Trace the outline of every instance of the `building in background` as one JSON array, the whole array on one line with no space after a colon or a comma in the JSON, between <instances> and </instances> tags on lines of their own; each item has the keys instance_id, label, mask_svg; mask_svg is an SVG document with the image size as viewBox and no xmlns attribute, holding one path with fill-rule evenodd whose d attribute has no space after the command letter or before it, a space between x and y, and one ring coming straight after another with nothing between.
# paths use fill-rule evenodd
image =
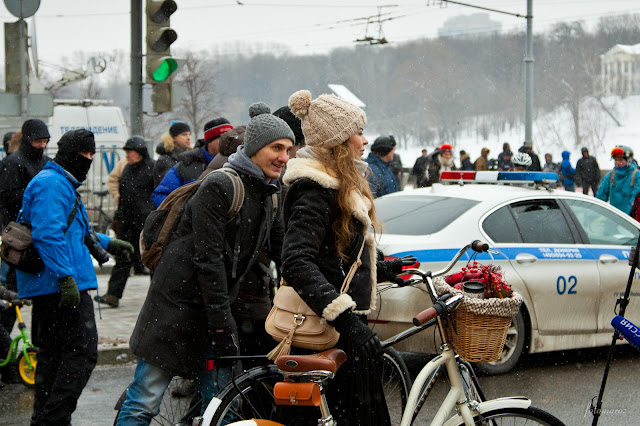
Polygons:
<instances>
[{"instance_id":1,"label":"building in background","mask_svg":"<svg viewBox=\"0 0 640 426\"><path fill-rule=\"evenodd\" d=\"M600 56L601 60L601 94L605 96L610 95L615 95L626 96L640 94L640 44L628 45L617 44L607 52Z\"/></svg>"},{"instance_id":2,"label":"building in background","mask_svg":"<svg viewBox=\"0 0 640 426\"><path fill-rule=\"evenodd\" d=\"M468 38L490 36L499 34L502 28L501 22L491 20L488 13L476 13L469 15L461 15L450 18L445 21L442 27L438 29L438 37L444 37Z\"/></svg>"}]
</instances>

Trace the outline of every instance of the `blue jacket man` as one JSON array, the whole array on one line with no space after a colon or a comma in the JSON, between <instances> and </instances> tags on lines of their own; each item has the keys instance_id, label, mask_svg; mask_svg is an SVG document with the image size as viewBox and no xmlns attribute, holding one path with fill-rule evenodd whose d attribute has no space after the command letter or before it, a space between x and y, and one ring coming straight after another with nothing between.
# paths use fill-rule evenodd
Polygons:
<instances>
[{"instance_id":1,"label":"blue jacket man","mask_svg":"<svg viewBox=\"0 0 640 426\"><path fill-rule=\"evenodd\" d=\"M569 159L570 155L570 152L566 150L562 152L562 157L563 159L560 166L560 171L564 178L563 183L562 183L566 191L575 191L575 180L574 182L575 174L575 169L573 168Z\"/></svg>"},{"instance_id":2,"label":"blue jacket man","mask_svg":"<svg viewBox=\"0 0 640 426\"><path fill-rule=\"evenodd\" d=\"M367 177L372 193L375 198L391 193L399 191L397 180L388 165L393 159L396 143L393 136L381 136L376 139L371 147L371 152L365 160L369 165L371 172Z\"/></svg>"},{"instance_id":3,"label":"blue jacket man","mask_svg":"<svg viewBox=\"0 0 640 426\"><path fill-rule=\"evenodd\" d=\"M633 156L633 152L628 148L617 147L612 150L611 155L615 162L615 167L601 179L599 188L596 194L596 198L606 201L626 214L630 213L633 200L635 195L640 189L640 176L636 165L630 160Z\"/></svg>"},{"instance_id":4,"label":"blue jacket man","mask_svg":"<svg viewBox=\"0 0 640 426\"><path fill-rule=\"evenodd\" d=\"M71 424L71 415L97 361L97 335L92 302L87 290L97 289L97 280L90 254L85 242L90 233L86 211L76 190L86 178L95 150L94 134L82 128L65 133L58 143L59 150L53 162L48 162L42 171L31 180L24 193L20 220L31 222L33 242L46 268L36 274L17 271L18 296L33 300L32 320L33 342L39 349L34 400L34 410L31 421L31 425ZM95 244L115 255L128 256L133 249L129 243L99 235ZM66 226L71 216L73 220Z\"/></svg>"}]
</instances>

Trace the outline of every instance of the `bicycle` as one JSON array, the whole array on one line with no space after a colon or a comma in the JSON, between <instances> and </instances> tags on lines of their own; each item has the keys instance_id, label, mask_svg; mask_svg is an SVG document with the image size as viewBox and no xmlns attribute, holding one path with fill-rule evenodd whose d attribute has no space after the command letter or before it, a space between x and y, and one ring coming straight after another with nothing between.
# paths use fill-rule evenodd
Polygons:
<instances>
[{"instance_id":1,"label":"bicycle","mask_svg":"<svg viewBox=\"0 0 640 426\"><path fill-rule=\"evenodd\" d=\"M35 378L38 348L33 345L30 340L20 312L20 307L25 306L32 306L32 301L24 299L17 299L10 301L0 300L0 309L6 309L15 308L20 334L12 339L6 358L0 361L0 367L4 367L8 365L17 365L19 376L24 385L31 388L35 387ZM20 340L23 342L21 351L18 349Z\"/></svg>"},{"instance_id":2,"label":"bicycle","mask_svg":"<svg viewBox=\"0 0 640 426\"><path fill-rule=\"evenodd\" d=\"M88 215L91 228L94 232L102 233L106 235L110 235L111 227L113 219L103 208L103 202L105 197L110 194L107 189L103 191L94 191L93 194L99 198L98 206L86 207L87 215Z\"/></svg>"},{"instance_id":3,"label":"bicycle","mask_svg":"<svg viewBox=\"0 0 640 426\"><path fill-rule=\"evenodd\" d=\"M531 405L531 401L525 397L509 397L487 400L480 387L471 365L459 357L453 348L448 344L443 324L449 313L455 309L462 299L461 295L446 295L438 297L431 278L446 274L468 249L478 252L488 251L488 245L475 241L462 248L444 269L433 274L415 269L403 271L403 275L419 276L408 281L405 285L425 284L435 305L414 317L414 326L382 342L383 347L387 347L437 324L442 338L442 352L423 367L410 390L402 415L401 426L408 426L415 420L444 367L449 378L450 390L434 417L432 424L441 425L499 424L500 420L508 419L510 424L516 424L520 420L545 425L564 425L552 415ZM309 405L319 407L322 416L317 425L335 426L324 395L324 386L333 376L344 360L340 350L335 349L312 355L289 355L278 358L276 370L251 370L239 377L212 400L201 419L195 419L194 424L206 426L228 424L231 416L238 425L260 424L281 425L275 422L267 423L276 417L280 405ZM447 420L448 415L456 407L456 414ZM393 288L395 284L387 284L386 288ZM305 399L297 397L305 395Z\"/></svg>"}]
</instances>

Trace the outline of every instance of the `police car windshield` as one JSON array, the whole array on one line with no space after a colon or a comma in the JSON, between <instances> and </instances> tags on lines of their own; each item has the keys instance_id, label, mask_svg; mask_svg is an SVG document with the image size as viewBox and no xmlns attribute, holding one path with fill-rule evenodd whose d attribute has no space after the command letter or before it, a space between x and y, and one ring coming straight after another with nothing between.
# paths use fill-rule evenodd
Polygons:
<instances>
[{"instance_id":1,"label":"police car windshield","mask_svg":"<svg viewBox=\"0 0 640 426\"><path fill-rule=\"evenodd\" d=\"M383 233L399 235L426 235L441 231L469 209L476 205L480 201L440 196L431 196L403 195L402 196L384 197L375 200L377 218L383 223Z\"/></svg>"}]
</instances>

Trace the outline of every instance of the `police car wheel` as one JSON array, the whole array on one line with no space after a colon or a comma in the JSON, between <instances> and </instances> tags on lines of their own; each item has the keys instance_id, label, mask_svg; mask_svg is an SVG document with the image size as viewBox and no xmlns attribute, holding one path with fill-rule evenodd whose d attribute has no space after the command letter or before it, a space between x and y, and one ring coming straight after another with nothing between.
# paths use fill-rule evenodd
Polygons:
<instances>
[{"instance_id":1,"label":"police car wheel","mask_svg":"<svg viewBox=\"0 0 640 426\"><path fill-rule=\"evenodd\" d=\"M511 326L508 331L504 349L500 360L494 362L480 363L475 364L476 370L487 375L494 375L507 373L515 366L524 350L525 344L525 340L527 332L524 317L520 310L517 315L513 318Z\"/></svg>"}]
</instances>

